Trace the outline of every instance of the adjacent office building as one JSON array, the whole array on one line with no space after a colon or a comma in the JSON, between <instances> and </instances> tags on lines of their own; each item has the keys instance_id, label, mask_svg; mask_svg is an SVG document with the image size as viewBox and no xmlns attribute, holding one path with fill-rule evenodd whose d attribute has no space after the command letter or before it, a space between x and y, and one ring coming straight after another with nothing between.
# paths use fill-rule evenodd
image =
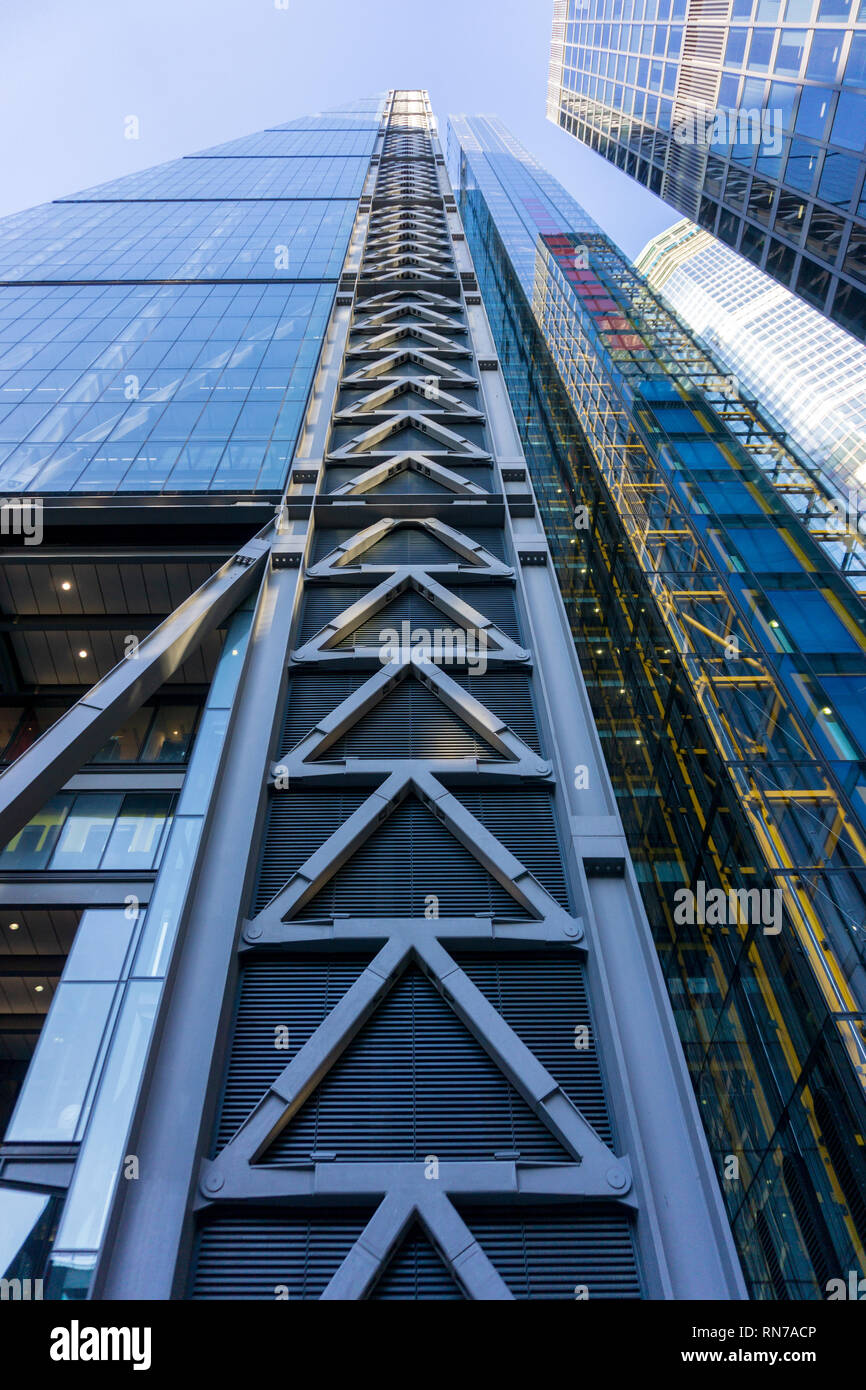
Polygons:
<instances>
[{"instance_id":1,"label":"adjacent office building","mask_svg":"<svg viewBox=\"0 0 866 1390\"><path fill-rule=\"evenodd\" d=\"M494 119L451 118L449 164L598 727L750 1291L759 1298L821 1298L838 1271L866 1271L866 1165L864 1161L866 810L864 795L866 628L864 549L855 527L840 537L825 489L753 398L653 290L619 249Z\"/></svg>"},{"instance_id":2,"label":"adjacent office building","mask_svg":"<svg viewBox=\"0 0 866 1390\"><path fill-rule=\"evenodd\" d=\"M864 0L555 0L547 116L861 340L866 336L866 20Z\"/></svg>"},{"instance_id":3,"label":"adjacent office building","mask_svg":"<svg viewBox=\"0 0 866 1390\"><path fill-rule=\"evenodd\" d=\"M5 1293L72 1299L742 1298L746 1295L704 1094L695 1096L628 841L559 587L569 579L533 479L548 480L527 448L523 401L495 339L425 92L391 91L105 185L0 223L0 517L0 680L5 770L0 775L0 1057L5 1131L0 1151L0 1267ZM842 1188L835 1187L825 1217L840 1248ZM829 1105L845 1103L828 1075Z\"/></svg>"},{"instance_id":4,"label":"adjacent office building","mask_svg":"<svg viewBox=\"0 0 866 1390\"><path fill-rule=\"evenodd\" d=\"M866 532L866 506L858 498L866 485L866 347L686 218L652 239L636 260L636 267L689 327L736 377L741 389L754 396L805 457L819 467L840 498L840 525L853 521Z\"/></svg>"}]
</instances>

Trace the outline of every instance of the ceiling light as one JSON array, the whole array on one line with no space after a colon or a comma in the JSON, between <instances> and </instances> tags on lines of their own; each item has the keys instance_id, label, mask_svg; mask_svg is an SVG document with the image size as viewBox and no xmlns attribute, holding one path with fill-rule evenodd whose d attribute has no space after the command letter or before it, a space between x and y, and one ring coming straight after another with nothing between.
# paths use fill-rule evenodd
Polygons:
<instances>
[{"instance_id":1,"label":"ceiling light","mask_svg":"<svg viewBox=\"0 0 866 1390\"><path fill-rule=\"evenodd\" d=\"M61 583L61 589L67 592L71 590L72 586L71 581L66 580Z\"/></svg>"},{"instance_id":2,"label":"ceiling light","mask_svg":"<svg viewBox=\"0 0 866 1390\"><path fill-rule=\"evenodd\" d=\"M833 714L831 708L826 706L822 708L821 713L826 716Z\"/></svg>"},{"instance_id":3,"label":"ceiling light","mask_svg":"<svg viewBox=\"0 0 866 1390\"><path fill-rule=\"evenodd\" d=\"M81 660L87 658L88 654L87 649L80 649L78 652L78 656Z\"/></svg>"},{"instance_id":4,"label":"ceiling light","mask_svg":"<svg viewBox=\"0 0 866 1390\"><path fill-rule=\"evenodd\" d=\"M13 922L9 924L9 930L14 931L19 929L20 924L17 922Z\"/></svg>"},{"instance_id":5,"label":"ceiling light","mask_svg":"<svg viewBox=\"0 0 866 1390\"><path fill-rule=\"evenodd\" d=\"M36 993L37 992L43 992L44 986L40 985L36 985L34 988Z\"/></svg>"}]
</instances>

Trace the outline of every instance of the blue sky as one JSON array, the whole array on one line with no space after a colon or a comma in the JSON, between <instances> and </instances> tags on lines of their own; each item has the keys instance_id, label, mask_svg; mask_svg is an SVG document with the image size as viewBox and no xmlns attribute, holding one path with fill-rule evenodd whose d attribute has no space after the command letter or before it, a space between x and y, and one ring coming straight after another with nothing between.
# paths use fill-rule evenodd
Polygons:
<instances>
[{"instance_id":1,"label":"blue sky","mask_svg":"<svg viewBox=\"0 0 866 1390\"><path fill-rule=\"evenodd\" d=\"M632 256L652 234L676 220L678 214L545 119L546 73L553 0L270 0L3 0L0 64L1 216L354 97L395 86L428 88L443 129L449 112L497 113L520 139ZM124 118L139 117L140 139L124 139Z\"/></svg>"}]
</instances>

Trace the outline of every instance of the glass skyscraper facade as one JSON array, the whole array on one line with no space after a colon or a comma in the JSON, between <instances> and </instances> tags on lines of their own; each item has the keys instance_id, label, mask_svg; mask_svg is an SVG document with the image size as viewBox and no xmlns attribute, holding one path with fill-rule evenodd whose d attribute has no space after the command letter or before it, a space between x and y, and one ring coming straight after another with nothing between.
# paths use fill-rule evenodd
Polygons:
<instances>
[{"instance_id":1,"label":"glass skyscraper facade","mask_svg":"<svg viewBox=\"0 0 866 1390\"><path fill-rule=\"evenodd\" d=\"M808 460L817 464L840 498L840 529L852 524L866 533L866 509L856 496L866 483L866 347L694 224L685 219L651 240L636 261L637 268L691 329L735 375L744 391L751 393Z\"/></svg>"},{"instance_id":2,"label":"glass skyscraper facade","mask_svg":"<svg viewBox=\"0 0 866 1390\"><path fill-rule=\"evenodd\" d=\"M840 546L812 522L821 495L781 436L615 246L498 124L489 118L451 118L449 164L553 551L573 632L747 1279L755 1297L820 1297L835 1268L864 1268L864 919L863 688L866 654L862 553L854 536ZM689 919L676 911L680 894L752 887L776 893L784 914L778 930L698 911Z\"/></svg>"},{"instance_id":3,"label":"glass skyscraper facade","mask_svg":"<svg viewBox=\"0 0 866 1390\"><path fill-rule=\"evenodd\" d=\"M866 8L861 0L556 0L548 93L548 116L858 338L866 337L866 45Z\"/></svg>"},{"instance_id":4,"label":"glass skyscraper facade","mask_svg":"<svg viewBox=\"0 0 866 1390\"><path fill-rule=\"evenodd\" d=\"M74 1300L493 1299L743 1299L747 1291L562 598L552 548L426 92L393 91L125 178L0 223L1 506L0 601L0 1096L0 1276L3 1296Z\"/></svg>"},{"instance_id":5,"label":"glass skyscraper facade","mask_svg":"<svg viewBox=\"0 0 866 1390\"><path fill-rule=\"evenodd\" d=\"M0 489L6 493L69 494L279 493L284 485L375 137L377 110L363 103L356 109L289 123L7 218L0 223Z\"/></svg>"}]
</instances>

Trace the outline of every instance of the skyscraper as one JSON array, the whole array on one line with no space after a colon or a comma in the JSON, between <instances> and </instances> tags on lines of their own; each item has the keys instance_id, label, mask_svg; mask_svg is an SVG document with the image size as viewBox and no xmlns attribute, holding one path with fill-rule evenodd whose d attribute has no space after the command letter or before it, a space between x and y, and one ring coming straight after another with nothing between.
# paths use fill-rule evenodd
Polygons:
<instances>
[{"instance_id":1,"label":"skyscraper","mask_svg":"<svg viewBox=\"0 0 866 1390\"><path fill-rule=\"evenodd\" d=\"M7 1279L45 1278L51 1298L743 1298L745 1288L559 591L538 506L426 94L397 91L226 145L10 220L3 289L7 526L21 543L4 557L6 770L0 777L0 868L9 1122L0 1154L0 1261Z\"/></svg>"},{"instance_id":2,"label":"skyscraper","mask_svg":"<svg viewBox=\"0 0 866 1390\"><path fill-rule=\"evenodd\" d=\"M849 504L849 494L861 492L866 482L866 347L687 219L653 238L634 263L651 285L735 375L741 387L756 398L808 460L818 465L841 499L840 521L851 519L866 533L866 507Z\"/></svg>"},{"instance_id":3,"label":"skyscraper","mask_svg":"<svg viewBox=\"0 0 866 1390\"><path fill-rule=\"evenodd\" d=\"M866 337L866 155L866 5L852 0L555 0L548 94L548 116L858 338Z\"/></svg>"},{"instance_id":4,"label":"skyscraper","mask_svg":"<svg viewBox=\"0 0 866 1390\"><path fill-rule=\"evenodd\" d=\"M866 1167L860 1142L864 1121L864 818L859 787L865 736L862 694L866 676L863 547L855 529L842 538L827 525L826 496L758 407L650 289L628 259L494 119L459 117L451 120L448 157L466 229L618 800L750 1289L754 1297L822 1297L834 1270L866 1267ZM731 911L744 892L754 911Z\"/></svg>"}]
</instances>

